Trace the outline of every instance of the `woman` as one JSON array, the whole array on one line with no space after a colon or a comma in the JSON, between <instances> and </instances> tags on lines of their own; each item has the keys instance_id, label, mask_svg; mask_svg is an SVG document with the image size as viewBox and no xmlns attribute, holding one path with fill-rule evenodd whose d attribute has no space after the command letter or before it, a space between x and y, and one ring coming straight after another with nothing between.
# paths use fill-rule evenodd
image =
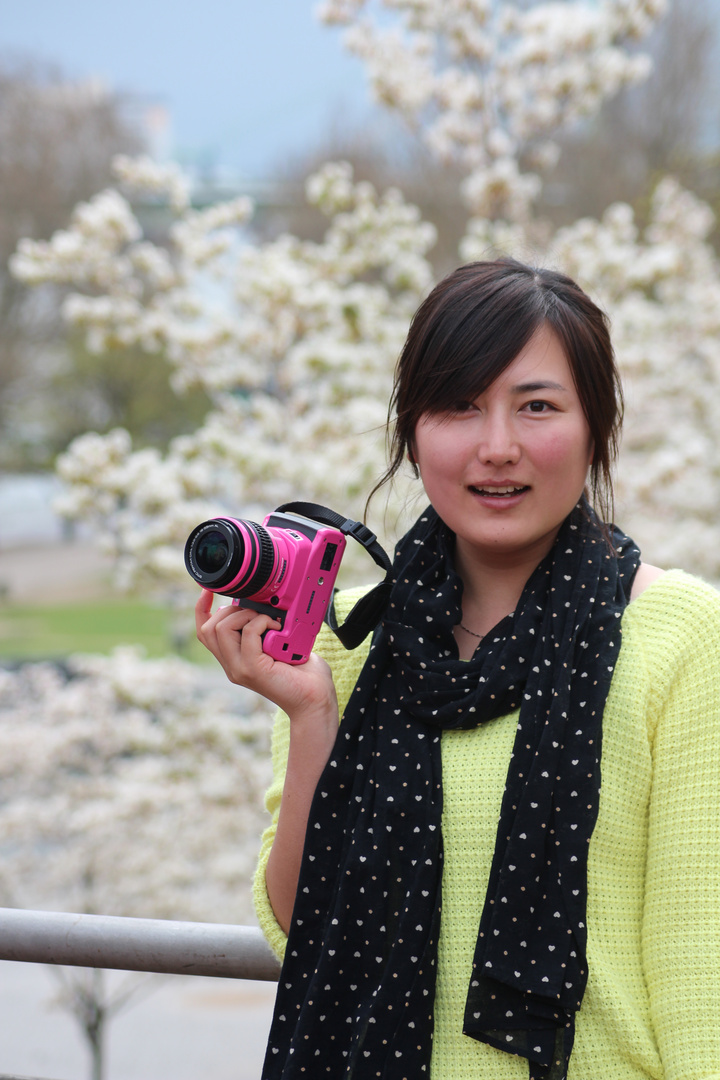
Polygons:
<instances>
[{"instance_id":1,"label":"woman","mask_svg":"<svg viewBox=\"0 0 720 1080\"><path fill-rule=\"evenodd\" d=\"M325 629L307 666L278 665L261 652L261 634L275 625L269 617L229 607L212 614L210 593L198 601L198 634L233 680L258 691L282 707L274 735L275 782L267 797L274 822L265 835L255 891L260 924L284 963L263 1077L518 1078L624 1080L720 1077L720 600L714 590L686 574L645 565L630 538L602 524L587 501L606 508L621 415L621 395L605 318L578 286L560 274L504 260L462 266L436 287L416 314L397 367L391 464L382 485L410 458L431 504L397 547L391 601L373 638L350 654ZM355 598L350 593L337 600L341 613Z\"/></svg>"}]
</instances>

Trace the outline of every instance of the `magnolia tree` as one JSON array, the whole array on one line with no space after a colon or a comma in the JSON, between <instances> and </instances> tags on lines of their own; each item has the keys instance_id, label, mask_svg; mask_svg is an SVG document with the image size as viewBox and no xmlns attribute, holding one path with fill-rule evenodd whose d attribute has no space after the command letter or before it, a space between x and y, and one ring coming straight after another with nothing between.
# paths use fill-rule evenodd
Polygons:
<instances>
[{"instance_id":1,"label":"magnolia tree","mask_svg":"<svg viewBox=\"0 0 720 1080\"><path fill-rule=\"evenodd\" d=\"M96 519L116 555L122 579L136 584L144 576L174 578L183 573L179 545L196 523L221 508L260 514L291 498L311 497L359 514L364 494L382 469L383 432L393 364L414 309L433 281L426 255L436 233L395 190L379 195L367 184L354 184L347 165L329 165L308 181L308 195L330 218L327 234L319 245L284 236L264 245L253 245L241 231L252 209L245 198L198 213L189 208L180 176L144 161L119 160L118 169L126 189L161 191L177 210L170 252L145 242L129 203L113 190L78 208L68 229L45 244L24 242L15 260L14 271L30 282L52 279L82 286L65 304L68 320L86 329L90 347L98 351L118 342L163 350L173 363L178 390L202 385L215 406L194 435L174 440L166 457L153 450L134 452L124 431L80 437L60 462L60 473L68 483L64 512Z\"/></svg>"},{"instance_id":2,"label":"magnolia tree","mask_svg":"<svg viewBox=\"0 0 720 1080\"><path fill-rule=\"evenodd\" d=\"M628 205L610 206L601 221L583 220L555 234L532 213L545 169L555 162L558 150L554 135L596 112L604 100L649 74L649 60L632 48L666 11L666 0L613 0L519 4L480 0L388 0L374 7L363 0L325 0L321 14L328 23L346 26L346 45L365 61L376 97L415 125L435 153L466 168L462 192L470 214L460 254L463 261L501 252L558 267L577 279L608 311L627 394L627 417L618 484L619 517L652 559L664 565L680 565L720 582L720 448L713 413L720 375L719 316L720 266L707 240L715 222L710 209L668 177L656 188L647 225L641 232Z\"/></svg>"},{"instance_id":3,"label":"magnolia tree","mask_svg":"<svg viewBox=\"0 0 720 1080\"><path fill-rule=\"evenodd\" d=\"M108 657L76 657L63 668L49 664L29 664L0 675L0 904L44 909L241 923L251 921L250 882L262 824L262 793L268 781L268 717L257 696L241 691L179 659L146 661L128 647ZM74 969L63 972L61 1002L78 1019L92 1051L94 1080L102 1074L105 1021L147 984L134 977L109 991L103 976Z\"/></svg>"},{"instance_id":4,"label":"magnolia tree","mask_svg":"<svg viewBox=\"0 0 720 1080\"><path fill-rule=\"evenodd\" d=\"M313 498L359 516L365 494L383 469L383 426L393 365L413 311L434 280L428 257L436 232L395 189L380 193L365 183L355 183L348 165L330 163L307 181L307 195L329 218L324 241L310 244L287 234L267 244L252 241L249 200L239 199L196 213L180 173L146 161L117 161L119 186L78 207L68 228L46 243L22 242L12 267L26 283L54 281L75 286L64 313L98 353L117 343L160 350L172 360L179 391L202 385L214 406L195 434L175 440L165 456L151 450L134 451L124 431L80 437L59 462L67 486L64 513L95 520L126 584L182 578L181 543L194 523L220 508L256 515L289 498ZM325 22L346 27L346 44L365 62L377 101L403 115L441 159L457 163L466 173L461 192L469 217L458 261L501 252L557 266L576 277L610 312L619 359L628 385L628 412L619 488L623 525L635 532L650 558L720 578L720 553L715 524L720 498L718 447L711 410L718 374L718 263L707 241L713 218L708 209L670 179L660 181L648 223L641 232L628 206L610 206L602 221L583 220L555 234L533 213L544 170L557 159L556 135L592 114L618 90L645 77L650 63L636 45L664 13L665 0L610 0L499 4L493 0L327 0L320 13ZM129 200L143 192L166 198L176 217L167 249L145 241Z\"/></svg>"},{"instance_id":5,"label":"magnolia tree","mask_svg":"<svg viewBox=\"0 0 720 1080\"><path fill-rule=\"evenodd\" d=\"M76 656L63 669L51 664L29 664L0 674L0 851L0 903L150 917L242 922L251 918L248 887L261 823L262 796L267 780L268 717L257 696L228 686L213 673L178 659L147 660L130 647L108 657Z\"/></svg>"}]
</instances>

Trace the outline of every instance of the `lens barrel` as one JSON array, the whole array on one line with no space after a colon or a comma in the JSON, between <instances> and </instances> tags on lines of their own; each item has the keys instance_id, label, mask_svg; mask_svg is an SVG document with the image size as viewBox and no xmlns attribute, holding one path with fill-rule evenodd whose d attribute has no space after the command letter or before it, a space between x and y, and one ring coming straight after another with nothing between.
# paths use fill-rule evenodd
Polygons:
<instances>
[{"instance_id":1,"label":"lens barrel","mask_svg":"<svg viewBox=\"0 0 720 1080\"><path fill-rule=\"evenodd\" d=\"M263 589L271 578L276 561L276 545L270 532L263 526L248 520L217 518L202 523L190 534L185 549L185 564L190 575L205 588L239 598L251 598Z\"/></svg>"}]
</instances>

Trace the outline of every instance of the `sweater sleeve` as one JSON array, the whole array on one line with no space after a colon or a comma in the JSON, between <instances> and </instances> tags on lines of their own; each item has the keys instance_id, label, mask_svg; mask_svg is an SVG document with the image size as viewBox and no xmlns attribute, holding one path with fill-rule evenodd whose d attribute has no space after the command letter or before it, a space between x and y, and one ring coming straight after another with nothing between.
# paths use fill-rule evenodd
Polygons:
<instances>
[{"instance_id":1,"label":"sweater sleeve","mask_svg":"<svg viewBox=\"0 0 720 1080\"><path fill-rule=\"evenodd\" d=\"M656 703L653 748L653 782L650 808L643 934L643 955L652 1019L667 1080L720 1080L720 599L715 591L691 578L692 586L678 595L678 610L671 610L664 633L668 678Z\"/></svg>"},{"instance_id":2,"label":"sweater sleeve","mask_svg":"<svg viewBox=\"0 0 720 1080\"><path fill-rule=\"evenodd\" d=\"M272 736L272 754L273 780L265 795L265 807L271 817L271 822L263 832L258 860L253 880L253 901L259 925L270 946L279 959L283 960L287 938L276 918L267 893L265 875L268 860L275 836L279 814L289 747L289 719L283 711L279 709L275 718Z\"/></svg>"},{"instance_id":3,"label":"sweater sleeve","mask_svg":"<svg viewBox=\"0 0 720 1080\"><path fill-rule=\"evenodd\" d=\"M273 951L281 960L284 955L287 938L274 913L266 890L265 873L269 856L275 837L279 815L288 757L290 736L290 720L280 709L275 718L272 737L272 757L273 779L265 797L265 806L272 819L262 836L258 862L253 881L253 902L260 927ZM324 624L316 640L314 650L328 662L332 670L337 693L340 717L352 691L369 648L369 637L355 650L347 652L329 628ZM338 615L342 620L366 588L345 591L337 595L335 604Z\"/></svg>"}]
</instances>

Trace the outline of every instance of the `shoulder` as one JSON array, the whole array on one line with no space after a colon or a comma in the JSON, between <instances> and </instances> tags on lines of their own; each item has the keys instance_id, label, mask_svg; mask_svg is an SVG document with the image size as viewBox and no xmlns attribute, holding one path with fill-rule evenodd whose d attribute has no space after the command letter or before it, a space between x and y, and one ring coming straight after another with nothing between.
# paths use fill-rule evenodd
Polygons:
<instances>
[{"instance_id":1,"label":"shoulder","mask_svg":"<svg viewBox=\"0 0 720 1080\"><path fill-rule=\"evenodd\" d=\"M717 658L720 653L720 593L711 585L697 577L677 569L658 573L656 568L648 568L647 577L638 593L634 594L623 618L623 638L641 645L649 658L665 663L671 657L677 658L688 651L698 654L701 661L705 652L705 663L709 657Z\"/></svg>"},{"instance_id":2,"label":"shoulder","mask_svg":"<svg viewBox=\"0 0 720 1080\"><path fill-rule=\"evenodd\" d=\"M663 575L665 571L655 566L643 562L639 566L634 579L631 592L631 602L635 600L644 592L646 588Z\"/></svg>"},{"instance_id":3,"label":"shoulder","mask_svg":"<svg viewBox=\"0 0 720 1080\"><path fill-rule=\"evenodd\" d=\"M633 588L632 600L627 613L645 613L664 610L679 616L689 616L705 613L711 617L715 614L720 614L720 593L717 588L700 578L679 569L663 570L648 564L641 564Z\"/></svg>"},{"instance_id":4,"label":"shoulder","mask_svg":"<svg viewBox=\"0 0 720 1080\"><path fill-rule=\"evenodd\" d=\"M669 570L655 578L627 608L622 619L622 644L613 687L618 700L630 715L644 716L651 745L657 751L660 735L665 746L675 746L673 739L686 738L690 730L699 739L711 731L715 739L720 719L720 593L705 581L679 570Z\"/></svg>"}]
</instances>

